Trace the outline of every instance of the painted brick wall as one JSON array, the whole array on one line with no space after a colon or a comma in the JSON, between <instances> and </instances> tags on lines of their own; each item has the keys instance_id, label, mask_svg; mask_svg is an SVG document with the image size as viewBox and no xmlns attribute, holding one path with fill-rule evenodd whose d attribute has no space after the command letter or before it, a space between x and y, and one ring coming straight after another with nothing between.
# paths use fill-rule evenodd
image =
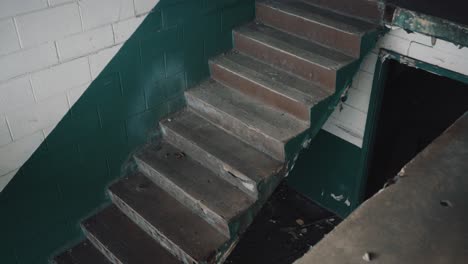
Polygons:
<instances>
[{"instance_id":1,"label":"painted brick wall","mask_svg":"<svg viewBox=\"0 0 468 264\"><path fill-rule=\"evenodd\" d=\"M140 24L159 0L0 0L0 192L71 107Z\"/></svg>"},{"instance_id":2,"label":"painted brick wall","mask_svg":"<svg viewBox=\"0 0 468 264\"><path fill-rule=\"evenodd\" d=\"M0 263L30 264L45 263L51 255L83 237L79 227L79 221L110 200L106 195L106 185L123 175L122 165L131 156L132 152L158 134L157 123L163 117L182 108L185 104L183 92L209 76L208 58L232 49L232 28L254 19L254 0L161 0L107 65L102 64L97 69L105 67L29 159L0 195ZM112 57L116 50L102 50L87 59L91 61L99 57ZM36 136L42 141L44 135L37 132Z\"/></svg>"},{"instance_id":3,"label":"painted brick wall","mask_svg":"<svg viewBox=\"0 0 468 264\"><path fill-rule=\"evenodd\" d=\"M379 50L383 48L431 64L462 74L468 75L468 47L461 48L449 42L442 40L437 40L434 46L430 37L417 33L408 33L401 28L393 27L377 44L377 46L364 60L359 71L354 78L352 86L349 92L348 100L342 105L342 109L337 108L323 128L325 130L361 148L363 140L367 114L377 58Z\"/></svg>"}]
</instances>

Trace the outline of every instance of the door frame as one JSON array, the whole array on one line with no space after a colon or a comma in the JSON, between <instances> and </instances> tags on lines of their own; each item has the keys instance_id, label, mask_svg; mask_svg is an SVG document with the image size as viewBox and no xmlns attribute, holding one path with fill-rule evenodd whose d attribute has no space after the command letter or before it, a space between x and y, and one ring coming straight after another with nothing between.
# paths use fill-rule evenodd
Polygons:
<instances>
[{"instance_id":1,"label":"door frame","mask_svg":"<svg viewBox=\"0 0 468 264\"><path fill-rule=\"evenodd\" d=\"M377 125L379 120L383 97L385 92L384 90L388 75L389 62L392 60L397 61L408 66L424 70L428 72L468 84L468 76L434 65L385 49L381 49L376 64L369 105L363 141L361 157L357 182L358 182L356 191L360 203L364 202L370 165L370 159L374 151L374 144L377 131Z\"/></svg>"}]
</instances>

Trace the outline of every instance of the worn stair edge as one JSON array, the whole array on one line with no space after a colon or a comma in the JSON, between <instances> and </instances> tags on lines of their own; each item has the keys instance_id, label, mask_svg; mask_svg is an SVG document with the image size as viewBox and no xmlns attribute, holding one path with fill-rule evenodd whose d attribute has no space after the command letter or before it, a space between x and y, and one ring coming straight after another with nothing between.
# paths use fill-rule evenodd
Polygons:
<instances>
[{"instance_id":1,"label":"worn stair edge","mask_svg":"<svg viewBox=\"0 0 468 264\"><path fill-rule=\"evenodd\" d=\"M57 264L112 264L89 240L84 240L71 248L54 257L51 262Z\"/></svg>"},{"instance_id":2,"label":"worn stair edge","mask_svg":"<svg viewBox=\"0 0 468 264\"><path fill-rule=\"evenodd\" d=\"M178 113L165 120L161 121L161 127L165 139L178 148L179 148L214 172L256 199L258 198L258 185L273 175L277 174L284 164L261 152L228 133L192 111L187 109Z\"/></svg>"},{"instance_id":3,"label":"worn stair edge","mask_svg":"<svg viewBox=\"0 0 468 264\"><path fill-rule=\"evenodd\" d=\"M225 55L222 55L210 61L210 66L212 78L221 83L231 88L236 89L265 103L288 113L306 122L310 122L310 109L316 104L331 94L317 85L263 63L252 58L235 52L232 52Z\"/></svg>"},{"instance_id":4,"label":"worn stair edge","mask_svg":"<svg viewBox=\"0 0 468 264\"><path fill-rule=\"evenodd\" d=\"M362 50L361 45L362 37L369 31L375 30L375 25L369 23L354 19L307 4L301 1L257 1L257 11L256 15L258 20L265 24L309 40L318 42L349 55L355 58L359 58Z\"/></svg>"},{"instance_id":5,"label":"worn stair edge","mask_svg":"<svg viewBox=\"0 0 468 264\"><path fill-rule=\"evenodd\" d=\"M236 187L215 174L210 170L197 162L183 152L166 142L163 142L156 145L147 145L139 152L134 156L140 170L156 184L167 192L180 202L199 215L224 235L230 237L233 232L230 227L238 222L244 215L248 208L255 202L252 198Z\"/></svg>"},{"instance_id":6,"label":"worn stair edge","mask_svg":"<svg viewBox=\"0 0 468 264\"><path fill-rule=\"evenodd\" d=\"M241 52L265 62L300 76L329 90L335 93L336 85L337 71L352 62L353 58L340 52L318 44L314 42L302 39L291 34L260 24L253 23L234 30L234 47Z\"/></svg>"},{"instance_id":7,"label":"worn stair edge","mask_svg":"<svg viewBox=\"0 0 468 264\"><path fill-rule=\"evenodd\" d=\"M216 251L226 248L229 238L222 234L203 219L188 208L181 204L174 198L156 185L149 179L139 172L131 176L126 177L113 184L109 189L109 195L116 206L150 235L169 251L185 263L191 264L196 263L214 263L223 254Z\"/></svg>"},{"instance_id":8,"label":"worn stair edge","mask_svg":"<svg viewBox=\"0 0 468 264\"><path fill-rule=\"evenodd\" d=\"M190 108L194 111L250 145L280 161L285 161L285 143L300 133L308 128L307 122L302 121L286 113L243 94L235 89L229 88L211 79L199 85L199 87L191 89L185 92L185 97Z\"/></svg>"},{"instance_id":9,"label":"worn stair edge","mask_svg":"<svg viewBox=\"0 0 468 264\"><path fill-rule=\"evenodd\" d=\"M332 11L337 12L343 15L361 19L375 24L383 24L383 18L385 6L384 1L374 0L357 0L353 1L333 0L302 0L305 2L318 7L327 9Z\"/></svg>"},{"instance_id":10,"label":"worn stair edge","mask_svg":"<svg viewBox=\"0 0 468 264\"><path fill-rule=\"evenodd\" d=\"M143 264L147 264L154 263L157 259L160 263L171 264L181 264L179 260L157 242L117 208L115 205L111 205L84 221L81 226L85 235L94 245L103 254L113 263L130 264L136 263Z\"/></svg>"}]
</instances>

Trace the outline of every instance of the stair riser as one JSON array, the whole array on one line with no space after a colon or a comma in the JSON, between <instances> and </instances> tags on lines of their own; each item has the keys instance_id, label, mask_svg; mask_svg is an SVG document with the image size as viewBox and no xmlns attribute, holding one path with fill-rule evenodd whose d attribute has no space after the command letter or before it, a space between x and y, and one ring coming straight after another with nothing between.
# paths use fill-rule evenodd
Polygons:
<instances>
[{"instance_id":1,"label":"stair riser","mask_svg":"<svg viewBox=\"0 0 468 264\"><path fill-rule=\"evenodd\" d=\"M289 113L300 119L307 121L309 120L310 111L309 107L301 103L274 91L263 85L252 80L216 63L210 63L212 78L229 87L236 89L265 103Z\"/></svg>"},{"instance_id":2,"label":"stair riser","mask_svg":"<svg viewBox=\"0 0 468 264\"><path fill-rule=\"evenodd\" d=\"M186 206L194 212L204 219L219 231L228 237L230 236L229 227L227 222L220 216L208 208L200 201L191 196L173 182L163 175L141 160L137 157L135 157L136 162L140 170L151 179L154 183L174 197L178 201Z\"/></svg>"},{"instance_id":3,"label":"stair riser","mask_svg":"<svg viewBox=\"0 0 468 264\"><path fill-rule=\"evenodd\" d=\"M380 23L383 16L383 5L376 0L349 0L345 1L341 0L303 0L306 2L316 6L321 7L341 13L349 16L356 17L375 23Z\"/></svg>"},{"instance_id":4,"label":"stair riser","mask_svg":"<svg viewBox=\"0 0 468 264\"><path fill-rule=\"evenodd\" d=\"M185 138L163 124L161 124L162 131L165 139L176 147L184 151L188 155L193 158L206 167L213 171L224 179L240 189L255 199L257 199L258 194L257 189L256 182L250 179L245 175L239 172L219 159L198 146L192 141Z\"/></svg>"},{"instance_id":5,"label":"stair riser","mask_svg":"<svg viewBox=\"0 0 468 264\"><path fill-rule=\"evenodd\" d=\"M358 58L360 53L361 36L347 32L342 31L336 28L332 27L301 17L295 15L267 5L263 3L257 3L257 19L263 23L284 31L291 33L303 38L324 44L351 56Z\"/></svg>"},{"instance_id":6,"label":"stair riser","mask_svg":"<svg viewBox=\"0 0 468 264\"><path fill-rule=\"evenodd\" d=\"M214 123L217 124L228 132L232 134L261 151L270 155L280 161L284 160L285 156L284 147L284 143L272 138L253 128L248 126L234 117L222 112L210 105L194 97L190 93L186 93L186 99L188 104L193 110Z\"/></svg>"},{"instance_id":7,"label":"stair riser","mask_svg":"<svg viewBox=\"0 0 468 264\"><path fill-rule=\"evenodd\" d=\"M336 87L336 69L330 69L306 60L295 55L272 47L266 43L261 42L250 38L238 32L234 32L234 39L235 43L234 45L236 49L246 54L257 58L271 64L298 75L306 79L316 83L320 83L322 87L334 92Z\"/></svg>"},{"instance_id":8,"label":"stair riser","mask_svg":"<svg viewBox=\"0 0 468 264\"><path fill-rule=\"evenodd\" d=\"M117 264L130 264L119 259L106 247L102 244L100 240L87 230L85 226L81 225L83 232L90 242L111 262Z\"/></svg>"},{"instance_id":9,"label":"stair riser","mask_svg":"<svg viewBox=\"0 0 468 264\"><path fill-rule=\"evenodd\" d=\"M143 230L165 248L185 264L195 264L199 262L194 259L188 254L181 249L179 247L160 232L159 232L157 228L153 226L140 215L121 199L111 191L108 191L109 195L114 204L126 215Z\"/></svg>"}]
</instances>

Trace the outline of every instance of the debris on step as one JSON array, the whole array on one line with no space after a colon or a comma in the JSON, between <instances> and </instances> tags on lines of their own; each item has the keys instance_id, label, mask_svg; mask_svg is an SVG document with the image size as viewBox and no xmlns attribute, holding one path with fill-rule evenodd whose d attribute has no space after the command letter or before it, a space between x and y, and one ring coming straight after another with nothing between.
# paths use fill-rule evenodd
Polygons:
<instances>
[{"instance_id":1,"label":"debris on step","mask_svg":"<svg viewBox=\"0 0 468 264\"><path fill-rule=\"evenodd\" d=\"M367 262L370 262L372 260L373 256L373 254L369 252L366 252L362 257L363 260Z\"/></svg>"},{"instance_id":2,"label":"debris on step","mask_svg":"<svg viewBox=\"0 0 468 264\"><path fill-rule=\"evenodd\" d=\"M296 223L301 226L305 225L304 224L304 221L303 220L299 218L299 219L296 220Z\"/></svg>"}]
</instances>

